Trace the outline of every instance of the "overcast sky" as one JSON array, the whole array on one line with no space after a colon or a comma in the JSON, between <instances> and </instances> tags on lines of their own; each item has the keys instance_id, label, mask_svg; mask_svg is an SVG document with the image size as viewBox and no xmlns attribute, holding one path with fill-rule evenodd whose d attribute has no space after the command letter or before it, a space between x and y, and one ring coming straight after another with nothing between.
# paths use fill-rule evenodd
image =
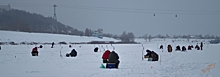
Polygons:
<instances>
[{"instance_id":1,"label":"overcast sky","mask_svg":"<svg viewBox=\"0 0 220 77\"><path fill-rule=\"evenodd\" d=\"M51 18L53 15L53 5L56 4L57 6L56 10L57 16L57 20L66 25L68 25L83 31L87 28L94 30L101 28L104 30L104 33L118 34L122 34L123 31L129 32L133 32L137 36L141 36L145 34L152 35L156 35L160 34L164 35L168 34L169 35L176 35L200 34L205 35L207 34L220 36L220 0L0 0L0 5L5 5L10 4L12 8L23 10L25 10L32 13L36 13L44 15L46 17L50 16Z\"/></svg>"}]
</instances>

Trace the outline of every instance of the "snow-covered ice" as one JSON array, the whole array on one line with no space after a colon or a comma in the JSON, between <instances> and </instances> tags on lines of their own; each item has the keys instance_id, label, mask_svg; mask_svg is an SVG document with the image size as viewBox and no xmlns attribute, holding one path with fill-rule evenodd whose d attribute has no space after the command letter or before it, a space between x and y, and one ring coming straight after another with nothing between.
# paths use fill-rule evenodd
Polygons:
<instances>
[{"instance_id":1,"label":"snow-covered ice","mask_svg":"<svg viewBox=\"0 0 220 77\"><path fill-rule=\"evenodd\" d=\"M166 46L163 48L166 48L162 50L158 48L158 45L162 44L164 45L170 44L173 45L173 50L175 50L175 45L189 45L188 42L183 41L179 42L175 42L175 44L169 40L157 41L152 40L152 42L143 43L144 47L144 52L141 44L113 44L114 47L120 58L119 69L107 69L99 68L102 62L101 56L106 49L113 50L113 47L109 44L74 44L72 48L69 48L68 45L60 45L56 44L54 48L50 48L52 45L43 45L44 47L38 51L40 52L39 57L33 57L30 53L33 47L37 46L39 45L1 45L0 56L0 77L219 77L220 73L219 72L220 68L219 63L220 65L220 44L209 44L205 43L202 51L193 49L194 50L187 50L186 52L174 51L168 54ZM142 50L146 55L145 50L147 49L152 50L158 53L160 57L158 62L150 62L146 60L147 59L142 60L143 55L142 54ZM78 52L78 56L74 58L72 57L65 57L65 54L70 52L74 48ZM21 38L26 38L19 34L15 34L17 36L10 39ZM100 51L96 53L92 51L95 47L99 47ZM47 42L48 38L42 39L36 39L33 41L42 41ZM57 35L56 39L65 40L66 39ZM215 65L215 67L211 67L210 70L206 69L209 65ZM6 38L1 35L0 39ZM191 44L196 45L196 43L189 43ZM62 57L59 56L61 51ZM35 37L33 35L28 37ZM57 40L55 40L55 42L60 42ZM50 37L49 35L46 36Z\"/></svg>"}]
</instances>

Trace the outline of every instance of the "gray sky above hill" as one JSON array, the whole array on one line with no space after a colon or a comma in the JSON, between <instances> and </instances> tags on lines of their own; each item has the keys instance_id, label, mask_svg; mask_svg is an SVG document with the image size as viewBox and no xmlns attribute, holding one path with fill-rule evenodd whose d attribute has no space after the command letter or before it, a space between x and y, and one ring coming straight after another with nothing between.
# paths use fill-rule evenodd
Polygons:
<instances>
[{"instance_id":1,"label":"gray sky above hill","mask_svg":"<svg viewBox=\"0 0 220 77\"><path fill-rule=\"evenodd\" d=\"M68 25L83 31L87 28L94 30L101 28L104 30L104 33L118 34L120 35L124 31L129 32L133 32L137 36L141 36L145 34L154 35L162 34L163 35L176 35L200 34L205 35L207 34L220 36L220 0L1 0L0 5L5 5L10 4L12 8L23 10L25 10L32 13L36 13L44 15L46 17L50 16L51 18L53 15L53 5L56 4L57 6L56 10L57 16L58 21L66 25Z\"/></svg>"}]
</instances>

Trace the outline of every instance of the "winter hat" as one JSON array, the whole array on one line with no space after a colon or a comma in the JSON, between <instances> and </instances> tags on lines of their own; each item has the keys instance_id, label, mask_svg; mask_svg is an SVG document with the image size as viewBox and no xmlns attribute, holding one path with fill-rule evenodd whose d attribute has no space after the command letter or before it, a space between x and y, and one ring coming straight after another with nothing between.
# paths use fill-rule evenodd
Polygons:
<instances>
[{"instance_id":1,"label":"winter hat","mask_svg":"<svg viewBox=\"0 0 220 77\"><path fill-rule=\"evenodd\" d=\"M146 52L151 52L151 51L147 49Z\"/></svg>"}]
</instances>

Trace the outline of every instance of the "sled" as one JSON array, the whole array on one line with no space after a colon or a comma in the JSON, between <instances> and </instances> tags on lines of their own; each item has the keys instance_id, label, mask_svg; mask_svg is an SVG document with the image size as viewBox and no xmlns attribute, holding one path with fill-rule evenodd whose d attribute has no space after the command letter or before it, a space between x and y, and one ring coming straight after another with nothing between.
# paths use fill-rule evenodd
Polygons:
<instances>
[{"instance_id":1,"label":"sled","mask_svg":"<svg viewBox=\"0 0 220 77\"><path fill-rule=\"evenodd\" d=\"M32 53L32 56L38 56L38 53Z\"/></svg>"},{"instance_id":2,"label":"sled","mask_svg":"<svg viewBox=\"0 0 220 77\"><path fill-rule=\"evenodd\" d=\"M113 69L115 68L115 63L102 63L100 67L100 68Z\"/></svg>"},{"instance_id":3,"label":"sled","mask_svg":"<svg viewBox=\"0 0 220 77\"><path fill-rule=\"evenodd\" d=\"M106 64L106 68L112 69L110 68L116 68L115 65L115 63L108 63Z\"/></svg>"}]
</instances>

